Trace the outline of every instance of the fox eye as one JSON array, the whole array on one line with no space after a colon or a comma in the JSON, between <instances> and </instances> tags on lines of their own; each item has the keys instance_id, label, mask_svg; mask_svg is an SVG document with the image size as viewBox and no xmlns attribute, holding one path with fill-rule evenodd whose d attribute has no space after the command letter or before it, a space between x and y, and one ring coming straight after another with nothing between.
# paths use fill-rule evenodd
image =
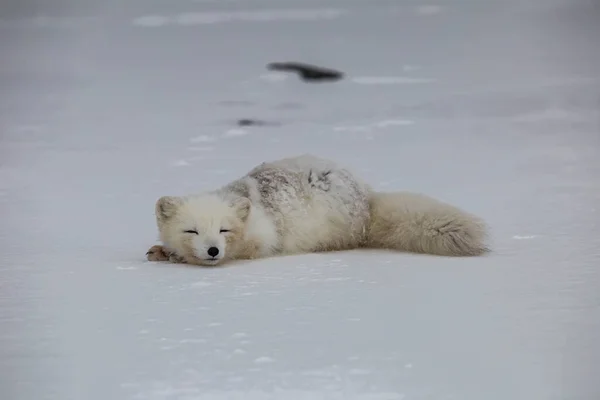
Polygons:
<instances>
[{"instance_id":1,"label":"fox eye","mask_svg":"<svg viewBox=\"0 0 600 400\"><path fill-rule=\"evenodd\" d=\"M198 231L196 230L185 230L184 233L194 234L198 235Z\"/></svg>"},{"instance_id":2,"label":"fox eye","mask_svg":"<svg viewBox=\"0 0 600 400\"><path fill-rule=\"evenodd\" d=\"M222 229L224 228L220 229L220 233L226 233L231 231L228 229Z\"/></svg>"}]
</instances>

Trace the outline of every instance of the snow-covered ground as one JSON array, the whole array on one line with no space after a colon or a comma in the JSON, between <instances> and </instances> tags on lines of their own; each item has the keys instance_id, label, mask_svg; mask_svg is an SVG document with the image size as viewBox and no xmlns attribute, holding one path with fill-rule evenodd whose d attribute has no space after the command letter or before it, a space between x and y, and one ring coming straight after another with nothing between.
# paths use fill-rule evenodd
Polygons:
<instances>
[{"instance_id":1,"label":"snow-covered ground","mask_svg":"<svg viewBox=\"0 0 600 400\"><path fill-rule=\"evenodd\" d=\"M378 0L142 0L13 2L0 4L0 207L0 397L4 400L223 400L401 400L595 400L600 398L600 144L600 6L592 0L452 0L435 2ZM145 262L144 252L157 240L153 209L158 196L211 189L237 177L259 162L305 152L335 158L370 179L376 188L420 191L483 216L492 227L494 252L483 258L459 259L380 252L348 252L271 259L207 269ZM289 59L342 69L348 78L337 83L309 85L292 76L268 72L265 64ZM259 118L271 124L241 129L234 124L239 118Z\"/></svg>"}]
</instances>

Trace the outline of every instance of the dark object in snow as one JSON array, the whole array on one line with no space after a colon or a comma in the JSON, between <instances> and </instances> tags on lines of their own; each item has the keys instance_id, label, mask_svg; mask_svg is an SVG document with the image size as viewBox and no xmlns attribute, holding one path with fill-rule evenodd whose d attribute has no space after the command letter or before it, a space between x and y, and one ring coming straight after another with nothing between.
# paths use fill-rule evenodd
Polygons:
<instances>
[{"instance_id":1,"label":"dark object in snow","mask_svg":"<svg viewBox=\"0 0 600 400\"><path fill-rule=\"evenodd\" d=\"M296 62L274 62L268 64L267 67L270 70L289 72L296 72L302 80L311 82L334 81L342 79L344 75L342 72L312 65Z\"/></svg>"},{"instance_id":2,"label":"dark object in snow","mask_svg":"<svg viewBox=\"0 0 600 400\"><path fill-rule=\"evenodd\" d=\"M241 118L243 119L239 119L235 122L238 126L242 127L261 126L259 127L274 126L280 126L281 124L282 123L271 121L267 121L258 119L248 118Z\"/></svg>"},{"instance_id":3,"label":"dark object in snow","mask_svg":"<svg viewBox=\"0 0 600 400\"><path fill-rule=\"evenodd\" d=\"M254 119L244 118L245 119L240 119L237 121L237 125L240 126L264 126L268 124L264 121Z\"/></svg>"}]
</instances>

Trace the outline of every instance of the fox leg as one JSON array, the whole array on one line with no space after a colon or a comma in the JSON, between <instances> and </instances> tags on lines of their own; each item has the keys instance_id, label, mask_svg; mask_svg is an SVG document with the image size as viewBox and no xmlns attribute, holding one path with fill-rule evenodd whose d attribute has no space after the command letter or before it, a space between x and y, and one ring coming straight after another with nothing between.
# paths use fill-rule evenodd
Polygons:
<instances>
[{"instance_id":1,"label":"fox leg","mask_svg":"<svg viewBox=\"0 0 600 400\"><path fill-rule=\"evenodd\" d=\"M146 256L148 261L168 261L172 263L185 263L185 261L179 256L173 252L167 250L164 246L160 245L154 245L147 251Z\"/></svg>"}]
</instances>

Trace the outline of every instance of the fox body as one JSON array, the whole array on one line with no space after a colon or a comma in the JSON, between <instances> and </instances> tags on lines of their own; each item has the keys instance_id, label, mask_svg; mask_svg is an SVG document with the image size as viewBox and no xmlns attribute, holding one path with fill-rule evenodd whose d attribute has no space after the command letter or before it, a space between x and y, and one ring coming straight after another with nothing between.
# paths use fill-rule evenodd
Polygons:
<instances>
[{"instance_id":1,"label":"fox body","mask_svg":"<svg viewBox=\"0 0 600 400\"><path fill-rule=\"evenodd\" d=\"M216 266L235 259L253 259L284 255L367 248L376 248L450 256L475 256L487 252L485 223L480 219L457 208L420 194L404 192L387 193L377 192L347 169L329 160L307 154L260 164L241 178L213 191L183 197L165 196L158 200L155 207L156 219L162 245L153 246L146 255L150 261L167 261L208 266Z\"/></svg>"}]
</instances>

